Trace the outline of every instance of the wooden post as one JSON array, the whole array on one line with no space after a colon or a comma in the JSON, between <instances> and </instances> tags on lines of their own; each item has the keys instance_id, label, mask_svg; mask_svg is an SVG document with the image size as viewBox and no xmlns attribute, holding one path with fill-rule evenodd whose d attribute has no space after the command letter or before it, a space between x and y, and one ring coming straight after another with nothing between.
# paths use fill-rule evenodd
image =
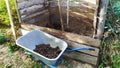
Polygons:
<instances>
[{"instance_id":1,"label":"wooden post","mask_svg":"<svg viewBox=\"0 0 120 68\"><path fill-rule=\"evenodd\" d=\"M16 0L14 0L17 13L19 21L18 25L19 23L23 23L22 22L19 10L18 9L18 5ZM19 26L20 26L20 25L19 24Z\"/></svg>"},{"instance_id":2,"label":"wooden post","mask_svg":"<svg viewBox=\"0 0 120 68\"><path fill-rule=\"evenodd\" d=\"M62 31L64 31L64 23L63 22L61 9L60 0L58 0L58 5L60 17L61 27L62 27Z\"/></svg>"},{"instance_id":3,"label":"wooden post","mask_svg":"<svg viewBox=\"0 0 120 68\"><path fill-rule=\"evenodd\" d=\"M10 8L9 0L5 0L7 9L9 15L10 23L13 35L14 36L14 40L16 40L16 34L14 25L12 16Z\"/></svg>"},{"instance_id":4,"label":"wooden post","mask_svg":"<svg viewBox=\"0 0 120 68\"><path fill-rule=\"evenodd\" d=\"M96 14L95 12L96 16L94 20L94 24L96 24L94 26L95 30L94 34L94 38L101 39L103 35L104 31L104 28L106 17L107 8L108 4L108 0L99 0L99 4L97 9L97 13Z\"/></svg>"}]
</instances>

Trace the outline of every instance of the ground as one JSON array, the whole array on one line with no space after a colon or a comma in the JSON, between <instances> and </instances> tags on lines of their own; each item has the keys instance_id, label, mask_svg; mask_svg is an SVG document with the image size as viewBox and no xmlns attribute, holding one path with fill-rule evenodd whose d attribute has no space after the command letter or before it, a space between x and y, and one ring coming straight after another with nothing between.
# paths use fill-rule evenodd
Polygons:
<instances>
[{"instance_id":1,"label":"ground","mask_svg":"<svg viewBox=\"0 0 120 68\"><path fill-rule=\"evenodd\" d=\"M9 52L9 47L8 46L0 45L0 68L41 68L41 64L37 62L34 62L30 57L30 56L24 54L23 48L22 50L20 47L20 49L11 54ZM68 59L64 59L62 63L63 64L58 65L58 68L94 68L92 66L86 63L79 62ZM47 68L47 66L45 67Z\"/></svg>"},{"instance_id":2,"label":"ground","mask_svg":"<svg viewBox=\"0 0 120 68\"><path fill-rule=\"evenodd\" d=\"M69 25L67 28L67 18L66 18L67 16L66 7L62 7L62 16L64 28L65 31L68 32L75 33L81 35L88 36L92 37L93 35L93 31L94 31L93 27L94 11L95 11L94 8L83 6L78 6L80 7L70 7L70 11L69 14L70 12L69 19ZM32 24L34 24L40 26L52 28L56 29L61 30L60 16L59 15L58 7L51 7L49 11L50 11L49 13L45 13L41 15L39 15L39 16L41 20L38 22Z\"/></svg>"}]
</instances>

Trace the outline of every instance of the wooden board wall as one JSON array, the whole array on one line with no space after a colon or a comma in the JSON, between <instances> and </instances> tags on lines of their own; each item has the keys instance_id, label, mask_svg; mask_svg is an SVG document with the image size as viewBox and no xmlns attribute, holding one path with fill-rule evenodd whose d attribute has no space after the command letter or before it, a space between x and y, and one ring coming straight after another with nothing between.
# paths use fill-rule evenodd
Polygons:
<instances>
[{"instance_id":1,"label":"wooden board wall","mask_svg":"<svg viewBox=\"0 0 120 68\"><path fill-rule=\"evenodd\" d=\"M39 22L41 17L44 17L40 14L48 13L47 9L48 11L47 5L48 7L48 0L16 0L16 3L18 11L20 17L19 17L21 20L21 22L30 23L34 23ZM87 1L82 0L78 2L70 2L70 6L75 6L86 5L87 7L91 6L92 7L96 7L95 4L95 2L94 2L95 0L93 0L90 2L86 0ZM58 5L57 1L49 1L51 5L55 6L59 6ZM61 6L66 6L67 4L67 2L66 1L62 1L61 4ZM91 3L92 1L93 3ZM46 20L48 20L47 18Z\"/></svg>"},{"instance_id":2,"label":"wooden board wall","mask_svg":"<svg viewBox=\"0 0 120 68\"><path fill-rule=\"evenodd\" d=\"M20 17L19 17L21 20L21 22L28 23L32 23L39 22L41 17L41 15L45 14L43 13L48 13L48 11L46 7L49 6L45 4L48 3L46 1L48 0L17 0L16 3L18 11Z\"/></svg>"}]
</instances>

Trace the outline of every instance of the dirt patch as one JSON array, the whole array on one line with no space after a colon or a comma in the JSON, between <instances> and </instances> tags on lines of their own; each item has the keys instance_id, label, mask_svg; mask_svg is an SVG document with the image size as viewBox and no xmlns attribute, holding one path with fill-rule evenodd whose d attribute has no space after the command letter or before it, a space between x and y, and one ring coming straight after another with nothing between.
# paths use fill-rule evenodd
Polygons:
<instances>
[{"instance_id":1,"label":"dirt patch","mask_svg":"<svg viewBox=\"0 0 120 68\"><path fill-rule=\"evenodd\" d=\"M92 9L90 9L86 7L83 8L85 9L79 9L84 7L82 7L82 6L80 7L73 7L69 8L71 9L69 17L69 29L67 26L67 18L66 7L62 7L62 17L64 25L64 30L67 32L75 33L81 35L88 36L92 37L93 33L93 24L94 14L94 10ZM59 14L58 7L52 7L49 11L49 15L45 14L47 15L42 16L43 18L47 18L46 21L45 19L43 23L43 21L38 23L35 23L35 25L46 27L52 28L54 29L61 30L60 18ZM47 19L48 20L50 21L48 23Z\"/></svg>"},{"instance_id":2,"label":"dirt patch","mask_svg":"<svg viewBox=\"0 0 120 68\"><path fill-rule=\"evenodd\" d=\"M40 44L35 46L37 47L33 50L36 52L48 58L52 59L57 57L61 51L58 47L54 48L50 47L50 44Z\"/></svg>"},{"instance_id":3,"label":"dirt patch","mask_svg":"<svg viewBox=\"0 0 120 68\"><path fill-rule=\"evenodd\" d=\"M12 56L8 56L8 49L9 51L8 47L0 45L0 68L9 68L7 67L16 68L40 68L41 66L42 65L38 62L33 62L35 61L31 60L32 59L23 53L22 52L24 51L21 50L17 51L12 54ZM74 60L63 57L62 64L60 64L59 63L58 68L93 68L93 66L89 65L90 64L75 61ZM46 66L45 66L46 68L48 67Z\"/></svg>"}]
</instances>

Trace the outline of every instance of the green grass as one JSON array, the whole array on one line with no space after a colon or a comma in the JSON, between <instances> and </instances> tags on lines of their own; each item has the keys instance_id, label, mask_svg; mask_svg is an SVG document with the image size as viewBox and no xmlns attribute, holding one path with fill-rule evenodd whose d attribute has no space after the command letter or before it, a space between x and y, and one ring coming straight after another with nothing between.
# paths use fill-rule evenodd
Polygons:
<instances>
[{"instance_id":1,"label":"green grass","mask_svg":"<svg viewBox=\"0 0 120 68\"><path fill-rule=\"evenodd\" d=\"M0 44L2 44L6 42L7 41L7 37L0 31Z\"/></svg>"},{"instance_id":2,"label":"green grass","mask_svg":"<svg viewBox=\"0 0 120 68\"><path fill-rule=\"evenodd\" d=\"M7 25L9 25L9 19L6 8L5 0L0 0L0 23Z\"/></svg>"},{"instance_id":3,"label":"green grass","mask_svg":"<svg viewBox=\"0 0 120 68\"><path fill-rule=\"evenodd\" d=\"M9 17L7 12L6 3L5 5L5 0L0 0L0 29L3 28L9 28L10 26L10 22ZM14 2L14 0L9 0L10 4L10 8L12 12L12 14L13 20L15 25L18 25L15 23L18 23L18 19L16 9Z\"/></svg>"},{"instance_id":4,"label":"green grass","mask_svg":"<svg viewBox=\"0 0 120 68\"><path fill-rule=\"evenodd\" d=\"M105 26L105 35L106 35L103 40L102 43L101 49L102 51L101 56L102 54L101 58L101 62L99 66L99 68L103 68L109 66L111 68L120 68L120 34L119 36L120 32L120 1L115 1L109 0L110 2L108 7L107 18Z\"/></svg>"}]
</instances>

